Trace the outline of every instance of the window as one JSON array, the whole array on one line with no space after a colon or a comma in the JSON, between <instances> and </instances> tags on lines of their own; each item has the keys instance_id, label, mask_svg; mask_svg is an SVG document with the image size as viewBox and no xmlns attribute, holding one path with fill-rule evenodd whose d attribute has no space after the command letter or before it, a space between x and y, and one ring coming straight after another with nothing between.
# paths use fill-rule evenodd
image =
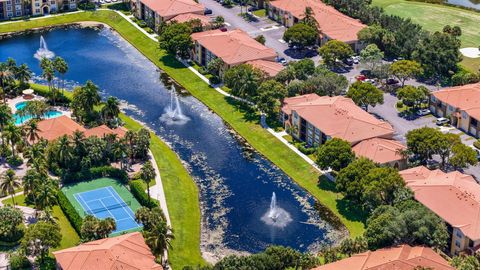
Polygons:
<instances>
[{"instance_id":1,"label":"window","mask_svg":"<svg viewBox=\"0 0 480 270\"><path fill-rule=\"evenodd\" d=\"M448 109L449 111L453 111L454 109L454 107L453 107L449 105L448 104Z\"/></svg>"},{"instance_id":2,"label":"window","mask_svg":"<svg viewBox=\"0 0 480 270\"><path fill-rule=\"evenodd\" d=\"M472 126L477 126L478 122L476 119L473 118L472 117L470 122Z\"/></svg>"},{"instance_id":3,"label":"window","mask_svg":"<svg viewBox=\"0 0 480 270\"><path fill-rule=\"evenodd\" d=\"M455 247L456 245L459 249L461 245L459 240L456 240L455 243Z\"/></svg>"},{"instance_id":4,"label":"window","mask_svg":"<svg viewBox=\"0 0 480 270\"><path fill-rule=\"evenodd\" d=\"M54 1L49 2L52 4L50 5L55 5L57 3Z\"/></svg>"},{"instance_id":5,"label":"window","mask_svg":"<svg viewBox=\"0 0 480 270\"><path fill-rule=\"evenodd\" d=\"M11 6L7 6L7 11L12 11L12 7ZM11 13L7 13L12 15L8 15L6 16L12 17L13 15L14 14L10 12Z\"/></svg>"},{"instance_id":6,"label":"window","mask_svg":"<svg viewBox=\"0 0 480 270\"><path fill-rule=\"evenodd\" d=\"M13 17L13 13L12 12L8 12L7 15L7 17Z\"/></svg>"},{"instance_id":7,"label":"window","mask_svg":"<svg viewBox=\"0 0 480 270\"><path fill-rule=\"evenodd\" d=\"M35 3L35 7L40 7L40 3ZM38 11L39 13L39 9L37 9ZM37 11L36 10L36 12L37 12Z\"/></svg>"},{"instance_id":8,"label":"window","mask_svg":"<svg viewBox=\"0 0 480 270\"><path fill-rule=\"evenodd\" d=\"M17 10L16 12L16 16L21 16L22 14L20 10Z\"/></svg>"},{"instance_id":9,"label":"window","mask_svg":"<svg viewBox=\"0 0 480 270\"><path fill-rule=\"evenodd\" d=\"M468 117L467 113L464 111L462 111L462 118L467 119Z\"/></svg>"},{"instance_id":10,"label":"window","mask_svg":"<svg viewBox=\"0 0 480 270\"><path fill-rule=\"evenodd\" d=\"M462 231L457 230L456 232L456 236L459 238L462 238L463 236L461 232Z\"/></svg>"},{"instance_id":11,"label":"window","mask_svg":"<svg viewBox=\"0 0 480 270\"><path fill-rule=\"evenodd\" d=\"M17 4L21 4L20 0L15 0L16 5Z\"/></svg>"},{"instance_id":12,"label":"window","mask_svg":"<svg viewBox=\"0 0 480 270\"><path fill-rule=\"evenodd\" d=\"M40 13L40 9L35 9L35 11L37 14Z\"/></svg>"}]
</instances>

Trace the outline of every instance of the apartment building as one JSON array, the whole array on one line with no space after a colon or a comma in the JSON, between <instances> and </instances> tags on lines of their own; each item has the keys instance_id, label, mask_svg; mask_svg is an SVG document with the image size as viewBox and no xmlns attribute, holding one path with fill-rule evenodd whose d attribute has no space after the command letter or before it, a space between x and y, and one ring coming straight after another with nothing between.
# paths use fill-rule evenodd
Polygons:
<instances>
[{"instance_id":1,"label":"apartment building","mask_svg":"<svg viewBox=\"0 0 480 270\"><path fill-rule=\"evenodd\" d=\"M223 71L233 66L249 62L253 65L260 68L263 66L267 69L267 65L265 62L253 62L251 61L262 60L272 62L268 67L268 68L273 69L269 72L275 73L274 69L278 68L274 63L277 54L274 50L265 46L249 36L247 33L239 29L224 32L218 29L214 30L191 34L194 42L194 47L192 53L192 59L196 62L203 66L207 66L209 62L216 58L220 58L225 64Z\"/></svg>"},{"instance_id":2,"label":"apartment building","mask_svg":"<svg viewBox=\"0 0 480 270\"><path fill-rule=\"evenodd\" d=\"M272 19L287 27L290 27L299 22L305 17L305 12L307 8L311 8L312 14L318 25L318 29L320 34L319 39L320 46L330 40L339 40L350 45L354 51L358 52L363 48L363 44L358 40L357 33L367 26L363 24L360 21L347 16L337 10L333 7L326 4L319 0L276 0L268 2L268 16Z\"/></svg>"},{"instance_id":3,"label":"apartment building","mask_svg":"<svg viewBox=\"0 0 480 270\"><path fill-rule=\"evenodd\" d=\"M448 88L438 91L432 93L430 97L430 109L432 113L440 117L445 117L450 119L452 125L476 137L480 137L480 83L471 84L462 86Z\"/></svg>"},{"instance_id":4,"label":"apartment building","mask_svg":"<svg viewBox=\"0 0 480 270\"><path fill-rule=\"evenodd\" d=\"M23 16L29 12L29 6L21 0L0 0L0 20L4 20L16 17L20 17Z\"/></svg>"},{"instance_id":5,"label":"apartment building","mask_svg":"<svg viewBox=\"0 0 480 270\"><path fill-rule=\"evenodd\" d=\"M446 173L440 170L430 170L423 166L408 169L400 172L407 186L411 188L414 194L416 200L435 213L447 223L450 236L450 241L449 254L456 255L463 251L472 254L476 253L480 248L480 186L472 176L461 173L457 171Z\"/></svg>"}]
</instances>

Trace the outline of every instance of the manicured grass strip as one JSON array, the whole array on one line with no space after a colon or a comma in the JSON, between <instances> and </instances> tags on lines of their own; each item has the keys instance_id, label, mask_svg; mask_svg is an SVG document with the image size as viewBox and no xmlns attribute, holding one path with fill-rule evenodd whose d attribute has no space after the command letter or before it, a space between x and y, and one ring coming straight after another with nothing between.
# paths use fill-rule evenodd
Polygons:
<instances>
[{"instance_id":1,"label":"manicured grass strip","mask_svg":"<svg viewBox=\"0 0 480 270\"><path fill-rule=\"evenodd\" d=\"M67 218L59 206L55 205L52 209L53 216L57 221L61 229L62 239L59 247L50 251L60 250L72 247L78 245L80 241L80 237L79 236L71 225ZM15 201L16 205L34 207L30 205L26 205L25 201L25 197L22 193L21 195L15 196ZM12 205L11 197L3 201L4 204L8 204Z\"/></svg>"},{"instance_id":2,"label":"manicured grass strip","mask_svg":"<svg viewBox=\"0 0 480 270\"><path fill-rule=\"evenodd\" d=\"M168 208L174 232L175 238L172 243L172 248L169 252L169 260L174 269L183 269L184 266L189 266L206 265L200 253L200 210L197 186L182 164L178 157L159 137L152 133L150 149L155 157L155 160L160 171ZM143 127L139 123L124 115L120 116L125 123L125 127L131 130L137 130Z\"/></svg>"},{"instance_id":3,"label":"manicured grass strip","mask_svg":"<svg viewBox=\"0 0 480 270\"><path fill-rule=\"evenodd\" d=\"M480 21L480 12L477 12L451 6L419 2L402 0L373 0L373 4L382 7L389 14L396 15L405 18L411 18L413 22L417 23L430 32L441 31L445 25L458 26L462 29L462 34L460 38L462 42L462 47L478 47L480 43L479 23ZM465 57L461 64L473 71L478 71L480 67L480 58L473 59Z\"/></svg>"},{"instance_id":4,"label":"manicured grass strip","mask_svg":"<svg viewBox=\"0 0 480 270\"><path fill-rule=\"evenodd\" d=\"M320 175L315 169L300 157L296 155L286 146L259 125L259 116L255 113L241 108L235 101L216 92L203 81L180 63L173 57L158 49L158 44L147 37L128 22L112 11L98 11L73 14L66 14L61 16L32 21L23 22L12 25L0 25L0 32L16 31L55 24L70 23L80 21L98 21L108 24L155 64L221 117L256 149L274 163L323 204L335 213L345 225L353 237L363 234L365 216L349 203L343 200L341 195L337 193L332 189L326 188L319 179ZM170 206L169 196L167 193L167 202Z\"/></svg>"}]
</instances>

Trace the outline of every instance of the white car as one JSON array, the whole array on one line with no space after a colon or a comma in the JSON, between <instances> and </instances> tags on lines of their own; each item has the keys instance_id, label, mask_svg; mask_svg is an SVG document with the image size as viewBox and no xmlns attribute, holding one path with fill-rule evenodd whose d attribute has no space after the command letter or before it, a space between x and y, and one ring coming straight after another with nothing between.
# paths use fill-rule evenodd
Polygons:
<instances>
[{"instance_id":1,"label":"white car","mask_svg":"<svg viewBox=\"0 0 480 270\"><path fill-rule=\"evenodd\" d=\"M439 126L447 124L451 121L450 120L446 118L442 117L440 119L439 117L436 121L436 125L440 125Z\"/></svg>"},{"instance_id":2,"label":"white car","mask_svg":"<svg viewBox=\"0 0 480 270\"><path fill-rule=\"evenodd\" d=\"M432 112L428 109L421 109L416 112L418 114L416 115L423 116L430 114Z\"/></svg>"}]
</instances>

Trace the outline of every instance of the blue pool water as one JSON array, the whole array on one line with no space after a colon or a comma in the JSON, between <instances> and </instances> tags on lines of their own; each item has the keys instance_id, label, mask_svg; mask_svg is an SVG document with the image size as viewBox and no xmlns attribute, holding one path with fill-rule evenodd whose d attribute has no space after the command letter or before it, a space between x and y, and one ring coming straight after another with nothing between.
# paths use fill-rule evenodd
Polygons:
<instances>
[{"instance_id":1,"label":"blue pool water","mask_svg":"<svg viewBox=\"0 0 480 270\"><path fill-rule=\"evenodd\" d=\"M18 125L20 125L28 121L34 117L30 115L26 115L22 117L17 114L14 114L13 116L15 120L15 124ZM45 119L49 119L58 117L62 115L62 113L58 111L54 110L51 110L44 114L43 118ZM18 111L22 109L27 105L28 101L23 101L25 102L20 102L14 105Z\"/></svg>"},{"instance_id":2,"label":"blue pool water","mask_svg":"<svg viewBox=\"0 0 480 270\"><path fill-rule=\"evenodd\" d=\"M276 166L254 151L232 132L222 119L202 103L184 92L178 91L179 101L183 116L181 122L169 121L167 111L177 115L178 110L166 110L174 103L171 94L177 88L168 77L158 72L156 67L132 46L110 30L76 29L58 29L43 33L49 49L66 60L69 65L69 71L65 76L71 85L83 84L90 79L99 86L104 97L112 95L126 102L126 113L143 122L169 144L182 160L194 179L199 189L202 218L202 251L214 256L225 256L233 251L248 252L258 252L273 244L288 246L304 251L317 249L320 245L329 244L338 239L340 233L322 220L314 206L315 199L296 184ZM38 60L33 57L38 47L40 34L29 34L0 41L0 61L4 61L9 57L13 57L19 64L24 63L28 64L36 74L41 74ZM270 225L262 219L268 213L273 191L276 195L277 205L289 213L291 221L285 227L281 228Z\"/></svg>"}]
</instances>

